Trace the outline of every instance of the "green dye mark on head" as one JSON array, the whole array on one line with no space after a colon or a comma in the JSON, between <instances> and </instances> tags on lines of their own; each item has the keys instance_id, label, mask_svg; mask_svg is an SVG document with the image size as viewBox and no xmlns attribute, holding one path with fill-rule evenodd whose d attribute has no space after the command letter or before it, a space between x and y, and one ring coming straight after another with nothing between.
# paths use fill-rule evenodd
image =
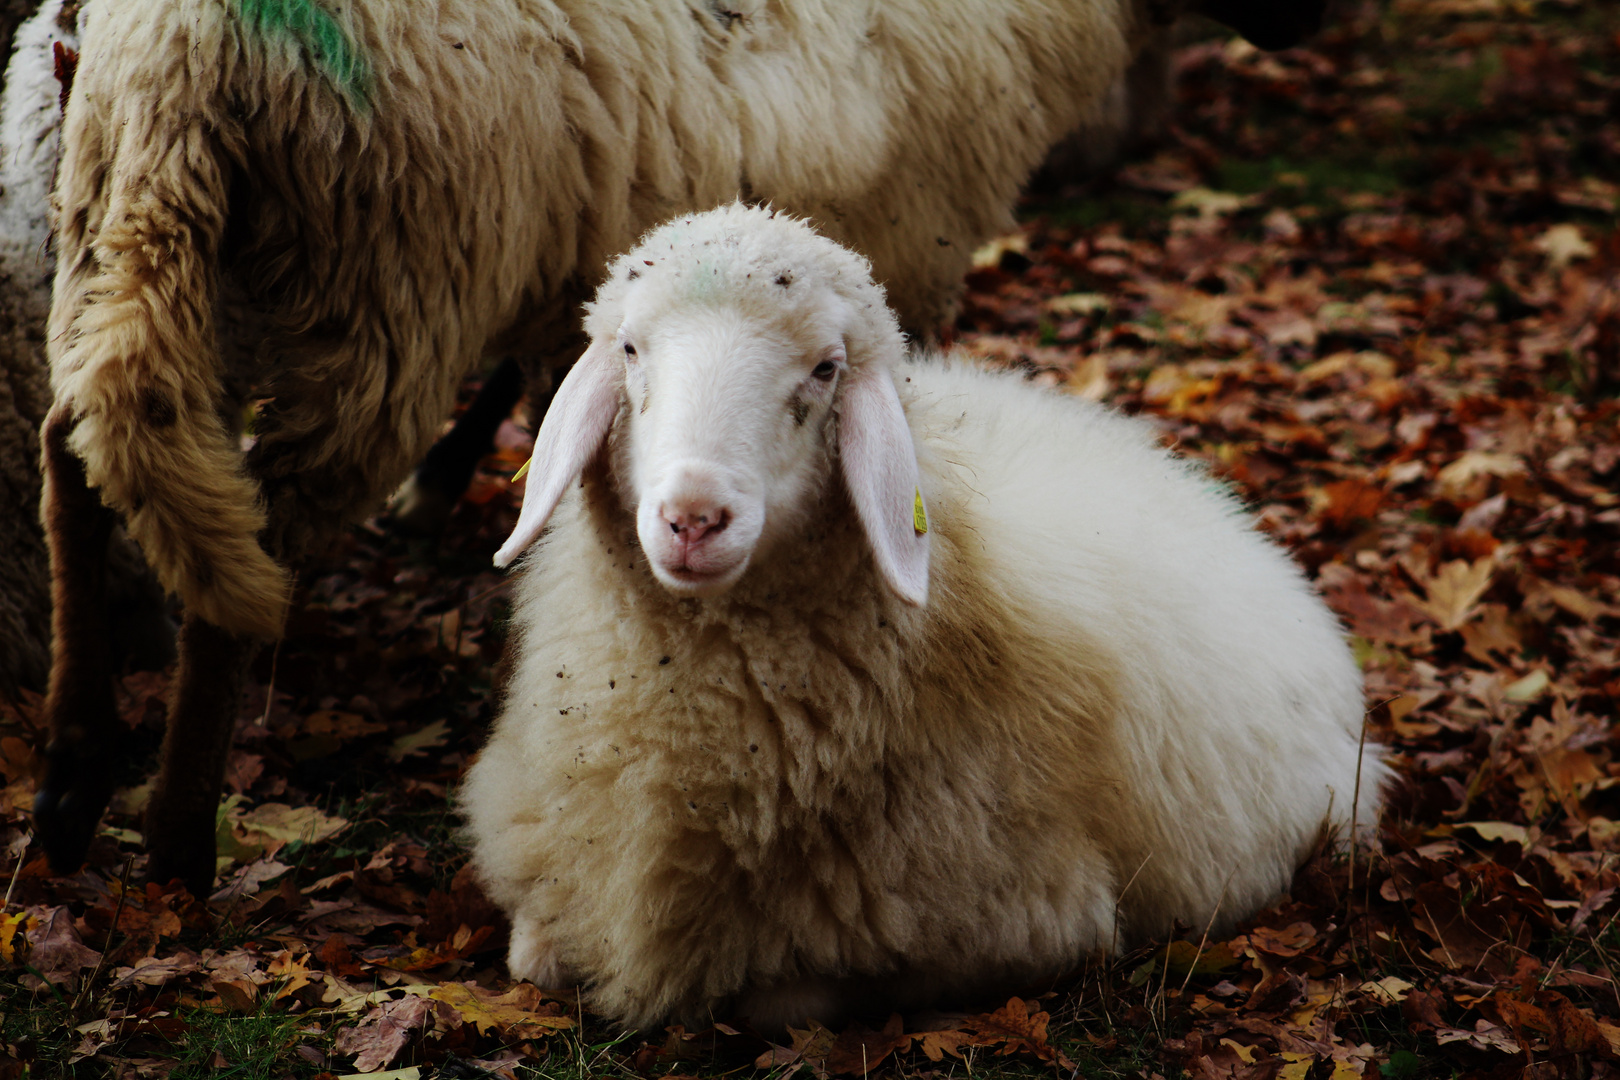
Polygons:
<instances>
[{"instance_id":1,"label":"green dye mark on head","mask_svg":"<svg viewBox=\"0 0 1620 1080\"><path fill-rule=\"evenodd\" d=\"M367 104L369 96L370 70L364 58L334 17L312 0L238 0L241 16L245 24L265 36L287 35L294 39L310 61L358 106Z\"/></svg>"},{"instance_id":2,"label":"green dye mark on head","mask_svg":"<svg viewBox=\"0 0 1620 1080\"><path fill-rule=\"evenodd\" d=\"M701 259L684 275L687 296L694 301L705 302L713 299L724 291L726 283L722 278L719 265L711 259Z\"/></svg>"}]
</instances>

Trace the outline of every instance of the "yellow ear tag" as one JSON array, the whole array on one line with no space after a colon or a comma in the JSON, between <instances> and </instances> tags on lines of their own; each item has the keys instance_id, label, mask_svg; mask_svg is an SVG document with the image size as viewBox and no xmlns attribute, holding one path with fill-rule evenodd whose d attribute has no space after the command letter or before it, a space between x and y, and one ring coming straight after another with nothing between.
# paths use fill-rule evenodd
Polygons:
<instances>
[{"instance_id":1,"label":"yellow ear tag","mask_svg":"<svg viewBox=\"0 0 1620 1080\"><path fill-rule=\"evenodd\" d=\"M523 478L527 473L532 463L532 456L530 460L525 461L513 475L510 482L515 483Z\"/></svg>"},{"instance_id":2,"label":"yellow ear tag","mask_svg":"<svg viewBox=\"0 0 1620 1080\"><path fill-rule=\"evenodd\" d=\"M924 535L929 531L929 527L926 512L919 488L916 488L913 510L913 526L917 535Z\"/></svg>"}]
</instances>

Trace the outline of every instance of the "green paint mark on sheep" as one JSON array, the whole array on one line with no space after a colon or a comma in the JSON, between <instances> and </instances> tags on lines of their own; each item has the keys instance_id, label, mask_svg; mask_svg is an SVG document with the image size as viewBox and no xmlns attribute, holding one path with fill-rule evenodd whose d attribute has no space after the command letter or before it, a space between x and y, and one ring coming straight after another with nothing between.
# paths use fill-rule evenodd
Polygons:
<instances>
[{"instance_id":1,"label":"green paint mark on sheep","mask_svg":"<svg viewBox=\"0 0 1620 1080\"><path fill-rule=\"evenodd\" d=\"M285 35L292 38L312 63L317 67L358 106L367 105L369 98L370 71L365 59L334 17L312 0L239 0L239 7L244 23L266 37Z\"/></svg>"}]
</instances>

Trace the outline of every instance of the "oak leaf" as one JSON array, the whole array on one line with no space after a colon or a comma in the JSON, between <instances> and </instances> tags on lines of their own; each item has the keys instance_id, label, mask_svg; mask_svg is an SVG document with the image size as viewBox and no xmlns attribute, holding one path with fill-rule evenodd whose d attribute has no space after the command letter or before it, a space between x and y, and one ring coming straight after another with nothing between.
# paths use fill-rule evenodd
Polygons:
<instances>
[{"instance_id":1,"label":"oak leaf","mask_svg":"<svg viewBox=\"0 0 1620 1080\"><path fill-rule=\"evenodd\" d=\"M446 983L433 988L428 996L453 1008L465 1022L473 1024L482 1035L494 1030L505 1036L530 1039L543 1037L553 1031L574 1027L575 1022L571 1017L536 1010L540 1007L541 996L540 991L527 983L520 983L503 995L495 995L472 984Z\"/></svg>"},{"instance_id":2,"label":"oak leaf","mask_svg":"<svg viewBox=\"0 0 1620 1080\"><path fill-rule=\"evenodd\" d=\"M71 982L81 970L95 967L102 957L100 953L85 946L79 936L68 908L58 907L39 914L28 926L26 935L29 945L29 963L47 981L54 984Z\"/></svg>"},{"instance_id":3,"label":"oak leaf","mask_svg":"<svg viewBox=\"0 0 1620 1080\"><path fill-rule=\"evenodd\" d=\"M236 823L253 839L264 837L271 841L317 843L334 837L348 827L349 822L341 817L325 814L313 806L294 807L278 803L265 803L240 816Z\"/></svg>"},{"instance_id":4,"label":"oak leaf","mask_svg":"<svg viewBox=\"0 0 1620 1080\"><path fill-rule=\"evenodd\" d=\"M442 746L448 738L449 724L443 720L437 720L416 731L395 739L387 751L387 755L390 760L397 763L410 757L425 753L430 749Z\"/></svg>"},{"instance_id":5,"label":"oak leaf","mask_svg":"<svg viewBox=\"0 0 1620 1080\"><path fill-rule=\"evenodd\" d=\"M1442 565L1434 576L1421 581L1427 594L1426 598L1416 602L1417 606L1445 631L1456 631L1476 613L1476 605L1490 587L1495 573L1495 561L1489 557L1471 562L1453 560Z\"/></svg>"},{"instance_id":6,"label":"oak leaf","mask_svg":"<svg viewBox=\"0 0 1620 1080\"><path fill-rule=\"evenodd\" d=\"M1546 1016L1550 1023L1549 1037L1555 1054L1595 1054L1614 1060L1620 1059L1620 1049L1614 1036L1620 1036L1620 1029L1597 1022L1590 1013L1576 1006L1561 994L1545 990L1541 996Z\"/></svg>"},{"instance_id":7,"label":"oak leaf","mask_svg":"<svg viewBox=\"0 0 1620 1080\"><path fill-rule=\"evenodd\" d=\"M354 1069L361 1073L372 1072L391 1062L408 1043L412 1033L425 1027L433 1015L434 1004L426 998L409 995L402 998L384 1001L372 1007L358 1025L341 1030L334 1043L334 1053L355 1056Z\"/></svg>"},{"instance_id":8,"label":"oak leaf","mask_svg":"<svg viewBox=\"0 0 1620 1080\"><path fill-rule=\"evenodd\" d=\"M1484 665L1495 666L1503 660L1517 656L1522 650L1523 642L1519 629L1507 607L1501 604L1483 604L1478 616L1460 628L1466 653Z\"/></svg>"},{"instance_id":9,"label":"oak leaf","mask_svg":"<svg viewBox=\"0 0 1620 1080\"><path fill-rule=\"evenodd\" d=\"M1069 392L1085 400L1098 401L1103 400L1110 392L1110 385L1107 360L1101 353L1096 353L1076 365L1067 383Z\"/></svg>"},{"instance_id":10,"label":"oak leaf","mask_svg":"<svg viewBox=\"0 0 1620 1080\"><path fill-rule=\"evenodd\" d=\"M189 949L181 948L173 954L161 957L149 956L140 958L130 967L117 969L114 973L114 981L110 988L115 991L128 989L135 986L160 986L172 979L199 970L202 965L201 958Z\"/></svg>"},{"instance_id":11,"label":"oak leaf","mask_svg":"<svg viewBox=\"0 0 1620 1080\"><path fill-rule=\"evenodd\" d=\"M1476 491L1483 497L1483 489L1491 477L1501 479L1521 475L1526 471L1524 463L1515 455L1483 451L1469 450L1437 472L1436 478L1441 496L1454 501L1464 500L1475 502L1481 500L1469 497Z\"/></svg>"},{"instance_id":12,"label":"oak leaf","mask_svg":"<svg viewBox=\"0 0 1620 1080\"><path fill-rule=\"evenodd\" d=\"M926 1032L910 1036L919 1050L932 1062L941 1062L946 1054L958 1059L962 1059L961 1047L972 1045L974 1036L961 1031L947 1030Z\"/></svg>"},{"instance_id":13,"label":"oak leaf","mask_svg":"<svg viewBox=\"0 0 1620 1080\"><path fill-rule=\"evenodd\" d=\"M837 1037L825 1058L825 1068L828 1073L865 1076L896 1050L906 1048L912 1039L903 1034L903 1021L899 1014L892 1014L881 1031L874 1032L858 1022L852 1024Z\"/></svg>"},{"instance_id":14,"label":"oak leaf","mask_svg":"<svg viewBox=\"0 0 1620 1080\"><path fill-rule=\"evenodd\" d=\"M1356 988L1356 992L1367 996L1380 1006L1386 1006L1403 1002L1414 988L1414 984L1395 976L1388 976L1376 981L1368 981Z\"/></svg>"},{"instance_id":15,"label":"oak leaf","mask_svg":"<svg viewBox=\"0 0 1620 1080\"><path fill-rule=\"evenodd\" d=\"M1273 956L1285 958L1297 956L1306 951L1316 942L1316 931L1309 923L1297 922L1282 928L1257 927L1248 934L1249 942L1255 949Z\"/></svg>"},{"instance_id":16,"label":"oak leaf","mask_svg":"<svg viewBox=\"0 0 1620 1080\"><path fill-rule=\"evenodd\" d=\"M1000 1009L995 1012L966 1018L961 1026L977 1036L975 1044L983 1046L1000 1046L1000 1054L1028 1053L1044 1061L1055 1062L1067 1069L1074 1065L1046 1040L1050 1015L1043 1011L1031 1013L1027 1004L1021 998L1013 997Z\"/></svg>"},{"instance_id":17,"label":"oak leaf","mask_svg":"<svg viewBox=\"0 0 1620 1080\"><path fill-rule=\"evenodd\" d=\"M1596 254L1596 248L1585 239L1579 226L1567 223L1551 226L1534 241L1532 246L1546 257L1553 269L1561 269L1573 261L1590 258Z\"/></svg>"},{"instance_id":18,"label":"oak leaf","mask_svg":"<svg viewBox=\"0 0 1620 1080\"><path fill-rule=\"evenodd\" d=\"M774 1046L756 1060L756 1067L763 1068L787 1067L787 1075L806 1065L819 1080L825 1080L827 1073L824 1062L836 1040L836 1035L818 1022L811 1018L806 1029L786 1028L792 1047Z\"/></svg>"},{"instance_id":19,"label":"oak leaf","mask_svg":"<svg viewBox=\"0 0 1620 1080\"><path fill-rule=\"evenodd\" d=\"M287 996L310 984L312 978L308 965L308 955L297 956L288 948L273 957L266 970L271 977L287 980L276 992L277 999Z\"/></svg>"},{"instance_id":20,"label":"oak leaf","mask_svg":"<svg viewBox=\"0 0 1620 1080\"><path fill-rule=\"evenodd\" d=\"M1521 848L1528 849L1532 842L1532 834L1530 829L1513 823L1497 821L1462 822L1455 827L1470 829L1482 838L1488 841L1510 842L1519 844Z\"/></svg>"},{"instance_id":21,"label":"oak leaf","mask_svg":"<svg viewBox=\"0 0 1620 1080\"><path fill-rule=\"evenodd\" d=\"M254 984L246 979L230 979L216 978L209 981L209 989L216 995L215 999L205 1002L204 1007L230 1013L245 1015L254 1013L256 1009Z\"/></svg>"}]
</instances>

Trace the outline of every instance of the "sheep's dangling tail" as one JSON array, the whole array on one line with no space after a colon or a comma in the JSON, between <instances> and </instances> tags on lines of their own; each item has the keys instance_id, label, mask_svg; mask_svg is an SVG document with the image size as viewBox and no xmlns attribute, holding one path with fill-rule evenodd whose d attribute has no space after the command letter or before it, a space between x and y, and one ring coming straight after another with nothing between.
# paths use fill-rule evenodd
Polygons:
<instances>
[{"instance_id":1,"label":"sheep's dangling tail","mask_svg":"<svg viewBox=\"0 0 1620 1080\"><path fill-rule=\"evenodd\" d=\"M197 117L158 118L139 136L121 138L111 161L93 159L102 135L89 123L73 124L70 108L58 194L63 231L50 346L57 410L70 413L76 424L71 444L105 503L120 512L160 580L196 614L228 631L271 638L280 636L290 589L289 575L261 548L257 538L266 521L257 486L246 472L233 425L226 420L221 361L214 325L218 248L225 221L227 181L217 147ZM86 228L97 202L103 210L98 231Z\"/></svg>"}]
</instances>

